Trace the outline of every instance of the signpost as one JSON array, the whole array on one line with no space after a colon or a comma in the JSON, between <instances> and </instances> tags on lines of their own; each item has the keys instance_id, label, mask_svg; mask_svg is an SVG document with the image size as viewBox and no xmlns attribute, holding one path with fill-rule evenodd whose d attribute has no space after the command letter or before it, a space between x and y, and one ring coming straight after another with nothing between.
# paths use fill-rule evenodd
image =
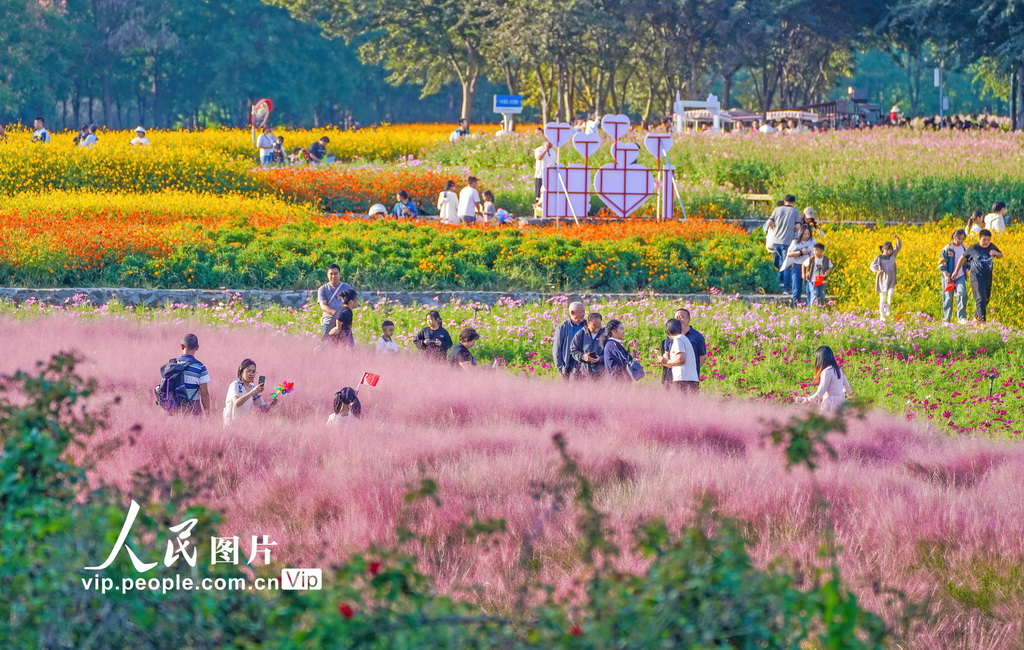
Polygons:
<instances>
[{"instance_id":1,"label":"signpost","mask_svg":"<svg viewBox=\"0 0 1024 650\"><path fill-rule=\"evenodd\" d=\"M522 95L494 95L494 112L503 115L503 130L507 131L511 131L511 120L510 115L521 113L523 108Z\"/></svg>"}]
</instances>

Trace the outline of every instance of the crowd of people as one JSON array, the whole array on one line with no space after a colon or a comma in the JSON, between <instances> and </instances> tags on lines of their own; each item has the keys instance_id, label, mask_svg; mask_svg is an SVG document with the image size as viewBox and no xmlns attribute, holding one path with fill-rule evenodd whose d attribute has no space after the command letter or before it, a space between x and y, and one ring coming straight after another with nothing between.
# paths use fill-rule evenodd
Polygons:
<instances>
[{"instance_id":1,"label":"crowd of people","mask_svg":"<svg viewBox=\"0 0 1024 650\"><path fill-rule=\"evenodd\" d=\"M635 382L646 376L636 339L627 340L626 324L615 318L606 321L599 312L588 312L583 302L568 304L568 318L554 329L552 348L553 365L562 380L591 382L597 380ZM651 350L649 364L661 368L661 383L669 389L690 393L700 391L702 366L707 362L708 348L704 335L692 326L690 310L679 307L665 325L665 335L659 349ZM180 355L161 368L161 383L155 388L156 402L171 414L214 415L209 386L211 378L206 366L195 357L200 348L197 335L189 333L182 338ZM479 367L472 350L481 337L474 327L462 327L456 343L446 328L439 310L428 311L424 328L408 338L424 358L468 370ZM352 336L353 311L358 305L358 293L340 279L340 268L332 263L327 270L327 282L317 290L317 298L322 314L320 334L323 342L350 347L356 345ZM248 357L240 362L235 379L228 384L222 414L224 427L257 413L268 413L279 403L277 392L266 398L266 376L258 375L256 362ZM822 410L835 411L845 400L851 389L831 349L824 345L814 353L816 392L809 396L797 398L796 402L820 402ZM333 395L326 425L337 425L362 417L363 409L356 388L345 386ZM381 323L381 335L372 346L378 354L399 354L394 322L386 320ZM501 368L505 361L498 357L491 367Z\"/></svg>"},{"instance_id":2,"label":"crowd of people","mask_svg":"<svg viewBox=\"0 0 1024 650\"><path fill-rule=\"evenodd\" d=\"M471 224L506 224L514 217L509 212L496 206L494 193L490 190L479 191L477 177L469 176L464 187L457 193L455 181L448 180L438 196L436 206L439 214L438 219L441 223L450 225ZM420 218L421 209L405 189L400 189L396 195L396 202L390 210L383 204L373 204L367 212L370 217L403 219L404 218Z\"/></svg>"},{"instance_id":3,"label":"crowd of people","mask_svg":"<svg viewBox=\"0 0 1024 650\"><path fill-rule=\"evenodd\" d=\"M993 204L988 214L976 209L968 218L965 227L953 231L950 242L939 253L938 268L941 274L943 320L952 322L955 302L958 323L967 323L967 286L969 281L975 306L975 323L986 323L993 282L994 261L1004 255L993 242L994 235L1006 232L1007 205L999 201ZM819 229L814 208L809 206L800 211L795 207L796 197L788 194L775 208L763 226L766 250L772 254L780 287L789 293L791 306L798 306L806 295L806 305L822 307L827 304L827 282L836 267L825 254L826 245L814 240ZM899 236L894 236L895 242L885 241L879 245L879 253L868 266L875 279L875 289L879 297L879 315L882 320L890 320L897 281L897 257L904 246ZM968 238L977 239L976 243L967 246Z\"/></svg>"}]
</instances>

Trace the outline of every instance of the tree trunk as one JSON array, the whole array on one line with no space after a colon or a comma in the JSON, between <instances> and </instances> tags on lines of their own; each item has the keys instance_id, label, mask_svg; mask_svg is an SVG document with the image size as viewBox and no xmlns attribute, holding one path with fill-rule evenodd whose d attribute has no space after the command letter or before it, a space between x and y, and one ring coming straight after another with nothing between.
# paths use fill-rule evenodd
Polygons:
<instances>
[{"instance_id":1,"label":"tree trunk","mask_svg":"<svg viewBox=\"0 0 1024 650\"><path fill-rule=\"evenodd\" d=\"M462 99L461 118L469 121L480 73L471 69L464 76L460 82L462 90Z\"/></svg>"},{"instance_id":2,"label":"tree trunk","mask_svg":"<svg viewBox=\"0 0 1024 650\"><path fill-rule=\"evenodd\" d=\"M1019 130L1024 129L1024 61L1017 64L1016 77L1016 88L1012 90L1017 98L1016 115L1014 121L1014 130Z\"/></svg>"},{"instance_id":3,"label":"tree trunk","mask_svg":"<svg viewBox=\"0 0 1024 650\"><path fill-rule=\"evenodd\" d=\"M735 73L731 72L727 74L722 74L723 82L723 96L721 104L723 110L728 110L731 106L731 90L733 78Z\"/></svg>"},{"instance_id":4,"label":"tree trunk","mask_svg":"<svg viewBox=\"0 0 1024 650\"><path fill-rule=\"evenodd\" d=\"M104 127L110 128L112 123L111 116L111 95L109 78L109 74L104 74L102 77L102 106Z\"/></svg>"}]
</instances>

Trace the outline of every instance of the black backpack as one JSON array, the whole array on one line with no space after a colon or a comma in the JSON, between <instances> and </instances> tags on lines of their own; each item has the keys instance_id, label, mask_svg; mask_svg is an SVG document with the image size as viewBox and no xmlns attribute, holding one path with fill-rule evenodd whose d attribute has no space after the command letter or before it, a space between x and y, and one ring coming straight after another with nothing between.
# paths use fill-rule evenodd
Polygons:
<instances>
[{"instance_id":1,"label":"black backpack","mask_svg":"<svg viewBox=\"0 0 1024 650\"><path fill-rule=\"evenodd\" d=\"M195 405L188 397L188 389L184 381L184 374L188 364L177 359L171 359L161 369L161 383L154 388L157 404L170 413L177 412L187 409L194 409Z\"/></svg>"}]
</instances>

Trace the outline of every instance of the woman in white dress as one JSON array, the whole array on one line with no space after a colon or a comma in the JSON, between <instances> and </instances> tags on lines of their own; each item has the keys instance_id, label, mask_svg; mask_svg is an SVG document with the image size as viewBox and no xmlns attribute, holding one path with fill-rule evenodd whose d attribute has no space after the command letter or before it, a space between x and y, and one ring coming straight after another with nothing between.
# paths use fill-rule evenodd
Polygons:
<instances>
[{"instance_id":1,"label":"woman in white dress","mask_svg":"<svg viewBox=\"0 0 1024 650\"><path fill-rule=\"evenodd\" d=\"M265 387L263 382L255 383L257 370L255 362L250 359L245 359L240 364L237 375L237 379L229 385L225 399L225 406L223 412L223 418L225 426L229 425L235 420L250 414L255 410L266 412L277 402L277 396L273 397L269 403L264 400L262 396Z\"/></svg>"},{"instance_id":2,"label":"woman in white dress","mask_svg":"<svg viewBox=\"0 0 1024 650\"><path fill-rule=\"evenodd\" d=\"M458 210L459 197L453 190L456 184L452 181L448 181L444 189L439 195L437 203L437 207L439 211L439 218L441 223L455 225L459 223Z\"/></svg>"},{"instance_id":3,"label":"woman in white dress","mask_svg":"<svg viewBox=\"0 0 1024 650\"><path fill-rule=\"evenodd\" d=\"M830 347L822 346L815 351L814 368L815 372L814 381L819 384L815 393L806 398L801 396L796 398L796 403L812 403L820 400L819 410L828 413L834 413L845 402L848 395L852 394L852 390Z\"/></svg>"}]
</instances>

